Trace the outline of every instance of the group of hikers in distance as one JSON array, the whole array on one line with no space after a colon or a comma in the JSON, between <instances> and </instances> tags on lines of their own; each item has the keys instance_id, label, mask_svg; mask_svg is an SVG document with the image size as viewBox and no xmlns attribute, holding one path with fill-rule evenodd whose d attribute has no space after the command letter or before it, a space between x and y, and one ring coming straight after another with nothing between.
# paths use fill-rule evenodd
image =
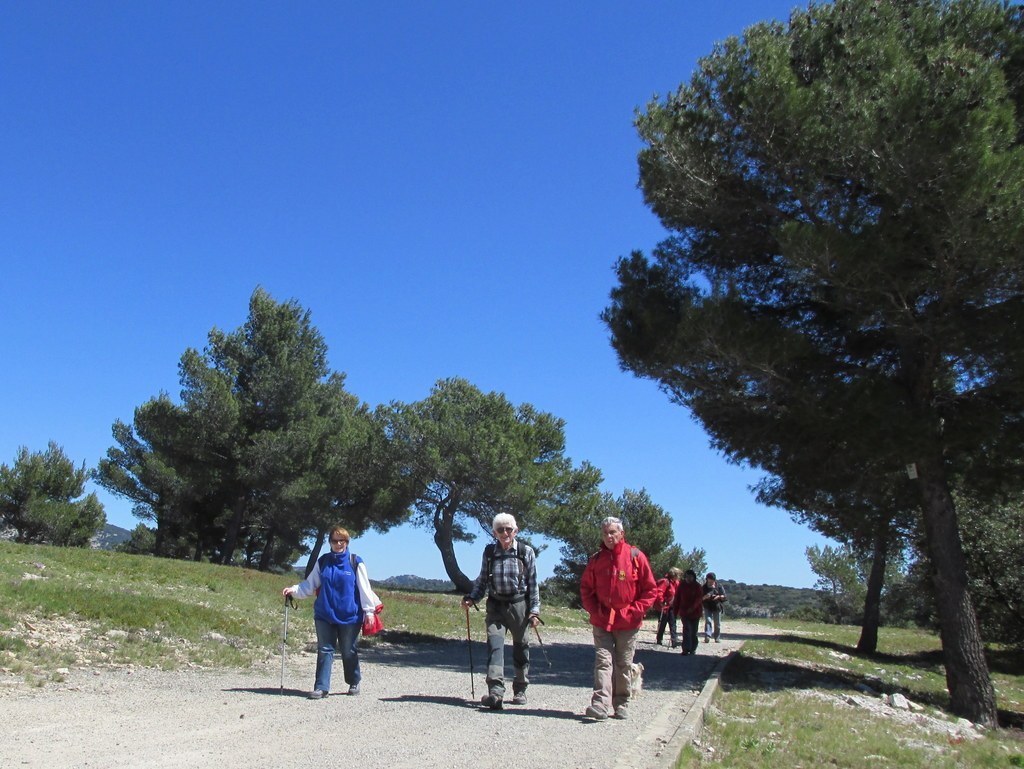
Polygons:
<instances>
[{"instance_id":1,"label":"group of hikers in distance","mask_svg":"<svg viewBox=\"0 0 1024 769\"><path fill-rule=\"evenodd\" d=\"M633 659L638 636L646 615L653 606L660 610L657 639L659 645L668 626L673 649L679 646L676 619L682 619L682 654L692 654L696 651L699 618L705 616L705 642L720 640L722 603L727 597L711 572L700 585L693 570L670 569L666 577L656 582L647 555L627 542L621 518L609 517L601 521L601 547L590 558L580 579L580 598L592 626L595 654L592 698L583 715L589 720L626 719L632 691ZM484 548L479 575L461 605L466 612L484 599L488 654L486 677L487 692L481 699L481 706L500 711L506 702L504 649L507 633L512 635L513 672L511 705L526 705L530 663L530 630L539 626L541 606L534 549L516 538L519 529L513 515L500 513L491 522L494 541ZM350 536L344 528L335 525L329 533L330 552L319 557L306 579L281 591L286 598L316 596L313 612L317 641L317 665L311 699L321 699L329 695L334 654L340 654L349 695L359 695L361 679L357 643L365 622L369 628L383 607L371 586L365 564L360 557L347 552Z\"/></svg>"}]
</instances>

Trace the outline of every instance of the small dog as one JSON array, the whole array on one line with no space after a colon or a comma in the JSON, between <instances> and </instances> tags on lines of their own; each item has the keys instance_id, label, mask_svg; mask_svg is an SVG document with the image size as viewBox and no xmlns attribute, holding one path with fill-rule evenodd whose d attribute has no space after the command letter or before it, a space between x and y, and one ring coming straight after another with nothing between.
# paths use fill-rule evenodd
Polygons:
<instances>
[{"instance_id":1,"label":"small dog","mask_svg":"<svg viewBox=\"0 0 1024 769\"><path fill-rule=\"evenodd\" d=\"M641 693L643 685L643 678L644 664L637 662L633 662L630 666L629 674L630 680L630 697L635 698Z\"/></svg>"}]
</instances>

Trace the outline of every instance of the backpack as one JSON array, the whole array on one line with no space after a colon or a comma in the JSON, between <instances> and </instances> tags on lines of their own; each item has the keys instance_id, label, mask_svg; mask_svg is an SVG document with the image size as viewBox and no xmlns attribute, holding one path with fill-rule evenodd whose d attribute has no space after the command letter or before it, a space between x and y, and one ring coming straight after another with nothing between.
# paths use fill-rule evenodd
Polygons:
<instances>
[{"instance_id":1,"label":"backpack","mask_svg":"<svg viewBox=\"0 0 1024 769\"><path fill-rule=\"evenodd\" d=\"M496 548L496 543L491 543L485 546L484 552L487 564L487 582L488 592L494 589L493 570ZM520 564L519 580L524 580L527 569L527 564L522 544L516 543L516 556Z\"/></svg>"}]
</instances>

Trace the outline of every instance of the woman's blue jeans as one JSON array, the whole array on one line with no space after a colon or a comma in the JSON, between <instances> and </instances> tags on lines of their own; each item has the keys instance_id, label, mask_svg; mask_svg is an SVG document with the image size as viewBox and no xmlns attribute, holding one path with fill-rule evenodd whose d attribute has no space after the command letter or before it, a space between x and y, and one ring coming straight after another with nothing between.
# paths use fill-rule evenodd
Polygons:
<instances>
[{"instance_id":1,"label":"woman's blue jeans","mask_svg":"<svg viewBox=\"0 0 1024 769\"><path fill-rule=\"evenodd\" d=\"M342 659L345 682L351 686L360 683L361 677L357 649L359 635L362 625L358 623L339 625L315 619L318 649L314 689L329 692L334 654L339 653Z\"/></svg>"}]
</instances>

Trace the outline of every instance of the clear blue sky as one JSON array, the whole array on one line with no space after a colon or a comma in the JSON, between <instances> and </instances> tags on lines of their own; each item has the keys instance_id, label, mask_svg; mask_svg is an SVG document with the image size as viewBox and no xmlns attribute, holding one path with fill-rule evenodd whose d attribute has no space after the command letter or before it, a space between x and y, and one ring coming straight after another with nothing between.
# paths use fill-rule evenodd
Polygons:
<instances>
[{"instance_id":1,"label":"clear blue sky","mask_svg":"<svg viewBox=\"0 0 1024 769\"><path fill-rule=\"evenodd\" d=\"M635 110L688 80L698 58L754 21L788 17L791 0L535 3L33 2L0 9L0 306L3 312L0 462L11 464L20 445L38 452L54 439L75 462L93 467L113 443L110 426L162 391L178 395L177 361L187 347L203 348L211 327L233 330L245 321L250 294L261 285L278 301L294 299L307 309L328 343L332 369L346 372L348 389L369 404L423 399L437 379L459 376L565 419L568 455L601 467L610 493L643 488L673 516L676 537L684 548L703 547L720 578L804 587L814 584L803 549L827 541L790 521L786 513L756 505L748 488L759 475L729 464L709 448L707 437L685 410L670 403L654 384L621 372L598 313L607 305L615 260L635 249L650 250L665 234L637 191ZM376 578L408 573L442 578L441 560L427 532L406 528L354 541ZM131 529L136 523L127 503L101 491L109 522ZM476 573L482 541L458 551L466 573ZM540 557L543 577L558 559L553 549Z\"/></svg>"}]
</instances>

